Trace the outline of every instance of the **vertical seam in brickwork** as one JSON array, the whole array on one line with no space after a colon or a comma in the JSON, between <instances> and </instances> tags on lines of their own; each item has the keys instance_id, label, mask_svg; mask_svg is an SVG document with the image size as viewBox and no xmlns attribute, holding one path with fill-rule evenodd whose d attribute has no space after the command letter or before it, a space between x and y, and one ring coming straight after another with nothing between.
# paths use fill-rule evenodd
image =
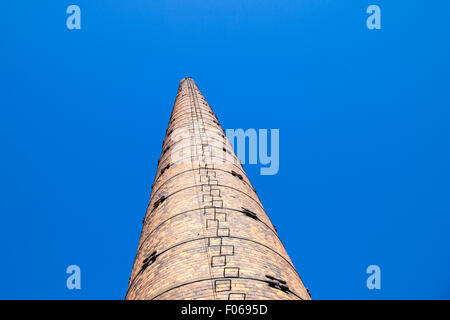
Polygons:
<instances>
[{"instance_id":1,"label":"vertical seam in brickwork","mask_svg":"<svg viewBox=\"0 0 450 320\"><path fill-rule=\"evenodd\" d=\"M196 128L200 131L198 133L200 137L200 143L202 143L202 136L201 138L202 133L200 129L200 125L198 120L198 116L194 99L194 93L189 80L188 85L188 90L192 100L190 100L191 108L192 112L196 115L197 127L194 125L194 141L196 138ZM207 258L207 263L209 274L211 279L213 278L210 262L211 258L209 251L209 247L207 245L208 240L204 239L204 245ZM203 213L204 212L200 211L200 219L204 238L206 235L205 225ZM193 152L190 154L195 156L191 160L191 166L194 170L194 167L193 159L197 159L198 154ZM215 292L212 283L212 279L211 281L211 291L216 301L217 300L217 296ZM198 207L201 207L200 198L198 191L196 191ZM193 170L193 177L195 185L197 185L196 171ZM198 146L194 144L192 144L196 147L192 147L198 150ZM203 149L202 151L202 158L203 156ZM193 118L193 124L194 120ZM200 164L199 167L200 169Z\"/></svg>"},{"instance_id":2,"label":"vertical seam in brickwork","mask_svg":"<svg viewBox=\"0 0 450 320\"><path fill-rule=\"evenodd\" d=\"M199 120L199 127L201 120L201 125L200 132L201 140L202 156L207 163L206 164L206 169L205 173L208 181L208 187L206 193L209 192L208 198L211 198L211 212L214 212L211 221L213 221L215 226L216 231L216 235L221 238L221 243L219 247L219 255L213 256L209 255L210 261L210 271L211 279L215 278L214 277L211 268L219 268L223 269L223 273L225 273L225 269L227 265L227 255L223 255L222 249L223 247L222 243L223 239L219 233L220 221L216 219L217 210L216 205L214 199L221 199L220 192L219 188L219 195L212 195L212 189L213 185L210 184L209 166L208 163L213 163L211 156L211 150L209 155L205 157L203 146L203 135L204 125L203 118L201 112L199 114L197 113ZM232 288L232 279L228 279L226 280L214 280L213 292L216 296L216 292L229 291L231 294ZM209 139L207 135L205 135L205 141L209 151L211 147ZM210 239L208 239L208 243L207 250L209 254L210 248ZM196 96L194 98L194 107L196 108L198 103L195 102ZM223 289L220 281L224 282L225 287ZM206 214L206 206L210 207L208 203L204 208ZM222 129L216 124L215 124L218 129ZM222 208L223 206L223 199L218 201L222 201ZM234 245L232 245L233 251L234 253ZM205 194L201 196L205 198ZM214 177L216 173L214 170ZM214 168L214 165L211 167ZM205 227L208 228L208 225Z\"/></svg>"}]
</instances>

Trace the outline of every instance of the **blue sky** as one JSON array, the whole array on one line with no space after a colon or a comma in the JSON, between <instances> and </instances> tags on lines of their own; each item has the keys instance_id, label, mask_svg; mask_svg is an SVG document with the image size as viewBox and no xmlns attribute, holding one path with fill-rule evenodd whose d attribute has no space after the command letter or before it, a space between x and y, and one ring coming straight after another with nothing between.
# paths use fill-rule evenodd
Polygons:
<instances>
[{"instance_id":1,"label":"blue sky","mask_svg":"<svg viewBox=\"0 0 450 320\"><path fill-rule=\"evenodd\" d=\"M274 176L259 176L259 166L246 164L246 170L302 278L315 299L413 299L450 298L450 123L450 26L448 1L314 0L278 1L133 0L2 1L0 23L0 214L1 284L0 299L120 299L124 297L163 140L179 81L186 76L193 77L225 128L280 128L280 172ZM382 30L367 30L365 9L373 3L382 7ZM66 267L72 264L81 266L82 290L66 290ZM81 6L82 30L66 29L66 9L71 3ZM381 266L381 291L366 289L366 267L373 264Z\"/></svg>"}]
</instances>

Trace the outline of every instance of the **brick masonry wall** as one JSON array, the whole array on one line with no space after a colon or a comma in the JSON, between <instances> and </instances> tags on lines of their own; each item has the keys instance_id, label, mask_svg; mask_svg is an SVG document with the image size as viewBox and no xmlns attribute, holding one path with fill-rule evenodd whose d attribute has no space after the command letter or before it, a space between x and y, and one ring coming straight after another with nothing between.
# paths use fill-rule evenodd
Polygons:
<instances>
[{"instance_id":1,"label":"brick masonry wall","mask_svg":"<svg viewBox=\"0 0 450 320\"><path fill-rule=\"evenodd\" d=\"M255 300L272 299L311 299L302 282L261 203L212 110L191 78L186 78L181 81L164 142L152 191L128 288L126 299L203 299L238 300L251 299Z\"/></svg>"}]
</instances>

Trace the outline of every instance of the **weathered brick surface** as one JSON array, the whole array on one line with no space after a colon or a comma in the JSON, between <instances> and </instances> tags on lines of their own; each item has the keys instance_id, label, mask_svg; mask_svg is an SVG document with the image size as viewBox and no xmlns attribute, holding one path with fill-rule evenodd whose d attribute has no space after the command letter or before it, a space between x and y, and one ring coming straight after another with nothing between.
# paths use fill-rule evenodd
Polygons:
<instances>
[{"instance_id":1,"label":"weathered brick surface","mask_svg":"<svg viewBox=\"0 0 450 320\"><path fill-rule=\"evenodd\" d=\"M255 299L311 299L306 290L258 197L209 105L203 97L192 79L186 77L181 82L167 131L146 215L126 297L128 299L227 299L232 300Z\"/></svg>"}]
</instances>

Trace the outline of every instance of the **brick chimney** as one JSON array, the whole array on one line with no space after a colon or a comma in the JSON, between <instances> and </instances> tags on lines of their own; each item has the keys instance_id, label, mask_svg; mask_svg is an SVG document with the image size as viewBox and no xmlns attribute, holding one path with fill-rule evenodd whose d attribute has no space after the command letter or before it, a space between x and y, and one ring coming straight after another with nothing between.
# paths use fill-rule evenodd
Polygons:
<instances>
[{"instance_id":1,"label":"brick chimney","mask_svg":"<svg viewBox=\"0 0 450 320\"><path fill-rule=\"evenodd\" d=\"M159 161L150 199L128 288L126 299L207 299L211 300L310 299L310 295L302 282L242 166L211 108L191 78L185 78L181 80Z\"/></svg>"}]
</instances>

